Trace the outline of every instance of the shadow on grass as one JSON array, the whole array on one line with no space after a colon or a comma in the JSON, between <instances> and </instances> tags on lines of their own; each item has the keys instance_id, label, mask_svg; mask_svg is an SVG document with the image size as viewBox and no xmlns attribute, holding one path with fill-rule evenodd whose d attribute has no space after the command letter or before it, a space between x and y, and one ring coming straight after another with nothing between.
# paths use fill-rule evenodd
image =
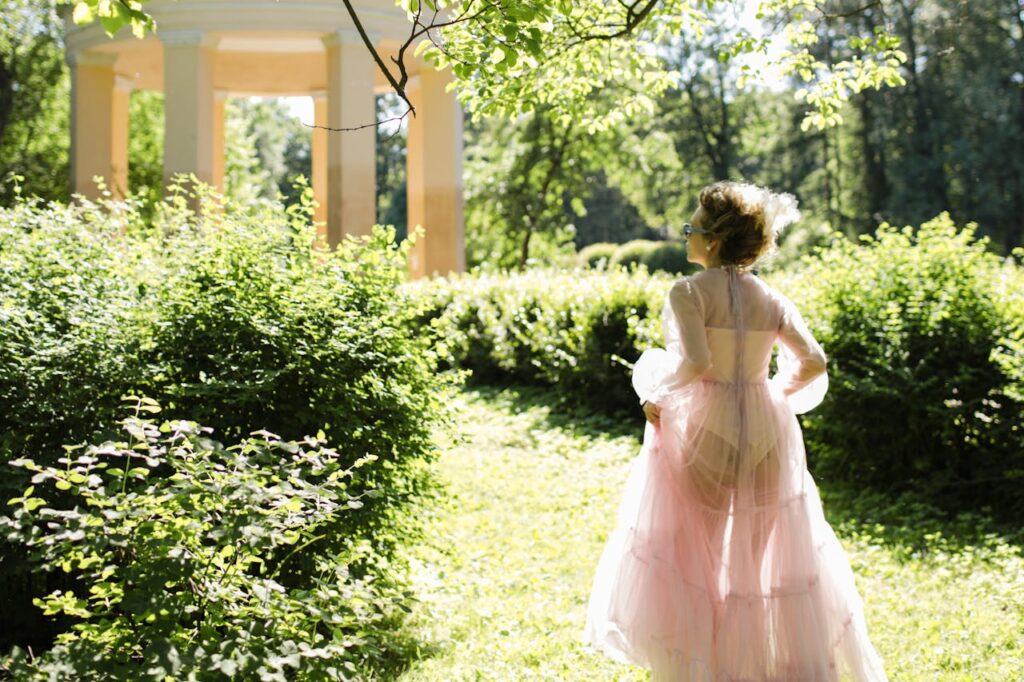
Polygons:
<instances>
[{"instance_id":1,"label":"shadow on grass","mask_svg":"<svg viewBox=\"0 0 1024 682\"><path fill-rule=\"evenodd\" d=\"M379 630L385 634L378 643L382 654L373 667L373 679L388 680L396 680L404 673L409 670L416 661L430 659L441 655L445 648L439 643L426 641L411 633L406 626L405 618L401 618L384 625Z\"/></svg>"},{"instance_id":2,"label":"shadow on grass","mask_svg":"<svg viewBox=\"0 0 1024 682\"><path fill-rule=\"evenodd\" d=\"M1024 531L1019 524L996 520L988 509L952 513L942 510L922 497L907 493L897 495L862 489L857 490L841 483L819 483L825 514L840 535L867 535L877 544L884 546L902 561L921 558L931 554L957 554L969 551L985 550L1000 551L1000 547L1010 547L1024 552Z\"/></svg>"},{"instance_id":3,"label":"shadow on grass","mask_svg":"<svg viewBox=\"0 0 1024 682\"><path fill-rule=\"evenodd\" d=\"M841 536L868 535L874 543L887 548L903 561L939 553L952 554L988 548L995 551L1008 546L1024 552L1024 528L1021 524L998 520L986 509L956 513L946 512L922 497L906 493L898 495L873 490L855 489L838 481L816 480L828 521ZM500 405L514 414L537 412L537 428L553 428L588 437L631 437L637 440L638 447L643 434L644 419L638 407L634 415L623 412L610 415L571 400L551 389L514 383L502 384L493 382L489 384L474 384L467 388L494 405Z\"/></svg>"}]
</instances>

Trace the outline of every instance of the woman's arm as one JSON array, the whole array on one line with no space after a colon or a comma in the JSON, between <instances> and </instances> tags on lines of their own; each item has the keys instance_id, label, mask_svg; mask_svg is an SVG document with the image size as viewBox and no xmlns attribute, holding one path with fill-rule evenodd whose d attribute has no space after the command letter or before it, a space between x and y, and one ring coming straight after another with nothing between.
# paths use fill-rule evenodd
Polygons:
<instances>
[{"instance_id":1,"label":"woman's arm","mask_svg":"<svg viewBox=\"0 0 1024 682\"><path fill-rule=\"evenodd\" d=\"M788 298L783 298L783 312L778 332L778 339L781 345L778 360L778 371L771 381L788 398L796 413L806 412L819 404L827 391L828 384L827 365L827 358L822 348L812 334L798 309Z\"/></svg>"},{"instance_id":2,"label":"woman's arm","mask_svg":"<svg viewBox=\"0 0 1024 682\"><path fill-rule=\"evenodd\" d=\"M649 402L657 406L664 397L690 383L712 366L705 332L703 300L697 287L686 277L674 283L666 301L664 320L665 348L658 348L645 351L634 366L633 384L641 403Z\"/></svg>"},{"instance_id":3,"label":"woman's arm","mask_svg":"<svg viewBox=\"0 0 1024 682\"><path fill-rule=\"evenodd\" d=\"M674 388L679 388L688 384L707 371L712 365L710 352L707 341L703 298L697 286L687 277L675 282L669 293L669 299L676 323L683 352L683 359L678 368L674 378Z\"/></svg>"}]
</instances>

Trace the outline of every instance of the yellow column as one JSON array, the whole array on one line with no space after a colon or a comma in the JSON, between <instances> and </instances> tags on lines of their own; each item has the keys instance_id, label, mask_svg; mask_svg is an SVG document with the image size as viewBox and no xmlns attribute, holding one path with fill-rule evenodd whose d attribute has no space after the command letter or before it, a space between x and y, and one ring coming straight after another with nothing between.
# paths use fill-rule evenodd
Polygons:
<instances>
[{"instance_id":1,"label":"yellow column","mask_svg":"<svg viewBox=\"0 0 1024 682\"><path fill-rule=\"evenodd\" d=\"M115 75L111 112L111 169L108 181L113 195L120 198L126 196L129 190L128 177L128 145L129 123L129 104L132 87L131 81L126 77Z\"/></svg>"},{"instance_id":2,"label":"yellow column","mask_svg":"<svg viewBox=\"0 0 1024 682\"><path fill-rule=\"evenodd\" d=\"M128 102L130 82L115 73L116 55L76 53L69 57L72 77L71 150L71 175L72 191L91 199L99 198L99 192L93 177L100 176L115 197L123 197L127 191Z\"/></svg>"},{"instance_id":3,"label":"yellow column","mask_svg":"<svg viewBox=\"0 0 1024 682\"><path fill-rule=\"evenodd\" d=\"M327 97L326 92L313 94L314 112L314 128L312 132L311 149L311 182L315 200L317 204L314 215L314 221L317 227L317 236L327 239L327 192L328 170L327 148L328 132L323 128L327 126Z\"/></svg>"},{"instance_id":4,"label":"yellow column","mask_svg":"<svg viewBox=\"0 0 1024 682\"><path fill-rule=\"evenodd\" d=\"M418 224L424 228L426 234L419 239L409 254L409 270L412 278L465 271L464 219L462 189L462 111L453 92L445 92L451 76L449 71L439 72L429 65L421 64L418 77L412 81L408 92L417 114L409 117L407 144L407 222L410 234Z\"/></svg>"},{"instance_id":5,"label":"yellow column","mask_svg":"<svg viewBox=\"0 0 1024 682\"><path fill-rule=\"evenodd\" d=\"M194 173L200 181L210 184L214 182L214 96L212 79L213 41L201 31L174 31L159 34L164 46L165 139L164 160L164 180L166 184L176 173Z\"/></svg>"},{"instance_id":6,"label":"yellow column","mask_svg":"<svg viewBox=\"0 0 1024 682\"><path fill-rule=\"evenodd\" d=\"M222 195L225 190L225 143L224 132L225 118L225 106L227 98L227 93L223 91L215 91L213 99L212 128L212 184Z\"/></svg>"},{"instance_id":7,"label":"yellow column","mask_svg":"<svg viewBox=\"0 0 1024 682\"><path fill-rule=\"evenodd\" d=\"M368 235L376 221L376 173L375 126L374 65L368 51L354 32L339 31L324 37L327 63L327 126L336 129L366 127L359 130L328 131L326 135L327 159L327 239L332 246L338 244L345 235Z\"/></svg>"}]
</instances>

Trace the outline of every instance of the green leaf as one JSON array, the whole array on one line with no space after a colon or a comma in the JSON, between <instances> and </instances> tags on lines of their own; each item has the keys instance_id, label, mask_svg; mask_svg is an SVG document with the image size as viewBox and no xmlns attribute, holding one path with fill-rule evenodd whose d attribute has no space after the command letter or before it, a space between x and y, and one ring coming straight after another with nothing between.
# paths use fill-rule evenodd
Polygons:
<instances>
[{"instance_id":1,"label":"green leaf","mask_svg":"<svg viewBox=\"0 0 1024 682\"><path fill-rule=\"evenodd\" d=\"M75 2L72 17L75 24L82 24L90 22L94 19L94 13L93 8L89 2Z\"/></svg>"}]
</instances>

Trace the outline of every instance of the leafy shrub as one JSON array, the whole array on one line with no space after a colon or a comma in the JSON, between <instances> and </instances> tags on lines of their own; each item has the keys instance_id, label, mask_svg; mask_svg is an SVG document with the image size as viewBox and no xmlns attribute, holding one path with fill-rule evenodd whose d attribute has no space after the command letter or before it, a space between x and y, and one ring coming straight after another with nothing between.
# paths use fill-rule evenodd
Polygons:
<instances>
[{"instance_id":1,"label":"leafy shrub","mask_svg":"<svg viewBox=\"0 0 1024 682\"><path fill-rule=\"evenodd\" d=\"M658 246L659 242L651 240L641 239L637 239L621 244L612 257L610 265L617 266L627 269L643 263Z\"/></svg>"},{"instance_id":2,"label":"leafy shrub","mask_svg":"<svg viewBox=\"0 0 1024 682\"><path fill-rule=\"evenodd\" d=\"M53 204L43 207L33 201L0 210L0 461L5 462L15 453L46 452L61 453L61 444L85 439L101 424L109 422L120 397L138 384L145 369L141 354L148 341L137 272L147 252L136 241L117 237L124 224L124 213L114 212L106 217L98 211ZM21 485L4 476L0 485L3 500L19 490Z\"/></svg>"},{"instance_id":3,"label":"leafy shrub","mask_svg":"<svg viewBox=\"0 0 1024 682\"><path fill-rule=\"evenodd\" d=\"M471 369L474 379L480 381L508 378L551 387L567 398L607 410L634 409L637 403L630 382L632 364L644 348L661 343L660 310L670 281L665 277L616 270L609 272L534 270L518 273L461 276L410 285L427 301L423 309L433 311L429 323L437 336L437 350L451 366Z\"/></svg>"},{"instance_id":4,"label":"leafy shrub","mask_svg":"<svg viewBox=\"0 0 1024 682\"><path fill-rule=\"evenodd\" d=\"M973 224L959 231L945 213L916 230L882 225L875 236L863 236L859 245L840 238L804 262L804 267L785 281L829 357L830 389L822 405L803 419L812 466L823 475L894 491L913 490L947 509L965 509L991 505L1000 516L1024 511L1024 391L1024 360L1024 274L1018 266L986 251L987 239L975 240Z\"/></svg>"},{"instance_id":5,"label":"leafy shrub","mask_svg":"<svg viewBox=\"0 0 1024 682\"><path fill-rule=\"evenodd\" d=\"M54 466L23 459L12 462L32 474L32 484L15 500L12 516L0 518L8 536L27 546L34 560L45 569L77 572L78 590L53 592L35 602L48 615L63 615L73 623L49 651L29 662L18 650L1 666L18 679L224 679L349 679L376 663L378 643L371 632L408 600L394 585L357 578L350 570L353 558L368 551L353 537L342 552L325 552L319 537L336 529L340 517L362 514L363 498L378 491L352 494L352 479L378 457L371 454L345 465L346 456L327 446L322 434L295 442L262 432L227 448L209 437L210 429L183 420L158 424L140 414L160 412L153 400L135 398L134 415L122 421L128 440L72 449ZM297 585L282 579L299 555L316 565L317 572ZM52 494L70 497L72 506L47 506Z\"/></svg>"},{"instance_id":6,"label":"leafy shrub","mask_svg":"<svg viewBox=\"0 0 1024 682\"><path fill-rule=\"evenodd\" d=\"M659 271L676 274L688 274L698 271L699 267L688 263L686 255L686 248L682 243L674 241L666 241L664 242L656 242L655 246L642 257L641 261L647 268L651 272Z\"/></svg>"},{"instance_id":7,"label":"leafy shrub","mask_svg":"<svg viewBox=\"0 0 1024 682\"><path fill-rule=\"evenodd\" d=\"M593 269L605 269L610 265L612 258L619 246L617 243L598 242L586 246L579 251L577 257L578 266Z\"/></svg>"},{"instance_id":8,"label":"leafy shrub","mask_svg":"<svg viewBox=\"0 0 1024 682\"><path fill-rule=\"evenodd\" d=\"M627 242L618 246L610 258L609 265L629 269L638 265L643 265L651 272L659 271L674 274L689 274L697 271L698 267L687 262L685 245L675 241L659 241L638 239ZM581 264L583 254L585 250L581 252Z\"/></svg>"},{"instance_id":9,"label":"leafy shrub","mask_svg":"<svg viewBox=\"0 0 1024 682\"><path fill-rule=\"evenodd\" d=\"M122 394L144 394L158 401L172 418L194 420L213 428L218 438L234 442L263 429L295 441L317 431L336 446L343 466L375 454L353 486L381 491L359 515L341 515L317 543L340 550L357 537L369 544L374 558L352 566L387 580L402 573L401 546L416 537L418 523L410 503L438 493L430 465L438 429L450 424L446 392L454 378L440 373L427 335L415 323L422 311L401 293L408 243L396 247L392 231L377 227L371 236L347 241L332 251L315 248L309 200L288 212L262 204L257 210L207 205L216 199L200 192L198 198L181 195L157 207L152 223L143 221L135 204L103 202L74 207L25 203L0 214L0 462L27 456L45 466L54 464L65 443L98 442L115 436ZM23 600L54 587L55 576L40 576L6 548L0 583L8 618L26 618L33 610ZM281 580L303 581L317 571L312 549L293 560ZM20 621L3 637L46 638ZM5 501L25 486L18 476L4 476ZM189 200L207 203L199 217L187 208Z\"/></svg>"}]
</instances>

